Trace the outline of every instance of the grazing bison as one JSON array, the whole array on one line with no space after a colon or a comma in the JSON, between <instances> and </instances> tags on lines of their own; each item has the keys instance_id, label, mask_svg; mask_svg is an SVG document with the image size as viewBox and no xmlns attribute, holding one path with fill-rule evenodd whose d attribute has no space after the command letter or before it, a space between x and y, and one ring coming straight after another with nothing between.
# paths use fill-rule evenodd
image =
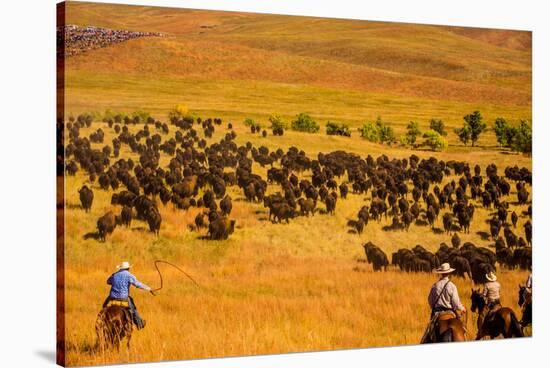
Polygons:
<instances>
[{"instance_id":1,"label":"grazing bison","mask_svg":"<svg viewBox=\"0 0 550 368\"><path fill-rule=\"evenodd\" d=\"M203 212L197 214L194 221L195 223L196 229L199 230L202 228L206 228L208 227L207 220L207 214Z\"/></svg>"},{"instance_id":2,"label":"grazing bison","mask_svg":"<svg viewBox=\"0 0 550 368\"><path fill-rule=\"evenodd\" d=\"M340 195L342 199L346 199L347 198L348 190L349 192L348 186L344 183L343 183L339 186L340 194Z\"/></svg>"},{"instance_id":3,"label":"grazing bison","mask_svg":"<svg viewBox=\"0 0 550 368\"><path fill-rule=\"evenodd\" d=\"M289 219L295 217L296 213L294 209L289 205L285 202L280 202L274 204L271 210L273 217L273 221L276 222L281 223L283 220L289 223Z\"/></svg>"},{"instance_id":4,"label":"grazing bison","mask_svg":"<svg viewBox=\"0 0 550 368\"><path fill-rule=\"evenodd\" d=\"M523 205L527 203L529 196L529 192L523 187L518 191L517 196L519 205Z\"/></svg>"},{"instance_id":5,"label":"grazing bison","mask_svg":"<svg viewBox=\"0 0 550 368\"><path fill-rule=\"evenodd\" d=\"M232 209L232 201L230 196L228 195L226 195L220 202L220 208L223 215L228 215L231 213Z\"/></svg>"},{"instance_id":6,"label":"grazing bison","mask_svg":"<svg viewBox=\"0 0 550 368\"><path fill-rule=\"evenodd\" d=\"M458 234L455 232L451 239L451 241L453 248L457 249L459 248L461 244L461 240Z\"/></svg>"},{"instance_id":7,"label":"grazing bison","mask_svg":"<svg viewBox=\"0 0 550 368\"><path fill-rule=\"evenodd\" d=\"M518 219L518 217L515 211L513 211L511 215L511 219L513 227L516 227Z\"/></svg>"},{"instance_id":8,"label":"grazing bison","mask_svg":"<svg viewBox=\"0 0 550 368\"><path fill-rule=\"evenodd\" d=\"M450 262L451 267L455 269L454 274L460 277L465 278L465 274L466 275L471 279L472 279L472 273L469 261L465 258L461 256L455 256Z\"/></svg>"},{"instance_id":9,"label":"grazing bison","mask_svg":"<svg viewBox=\"0 0 550 368\"><path fill-rule=\"evenodd\" d=\"M314 200L310 198L306 199L302 198L299 198L297 202L300 207L300 213L303 217L304 215L309 217L310 212L312 216L314 215L316 204Z\"/></svg>"},{"instance_id":10,"label":"grazing bison","mask_svg":"<svg viewBox=\"0 0 550 368\"><path fill-rule=\"evenodd\" d=\"M86 213L90 211L93 202L94 196L93 191L85 185L79 190L79 195L81 204Z\"/></svg>"},{"instance_id":11,"label":"grazing bison","mask_svg":"<svg viewBox=\"0 0 550 368\"><path fill-rule=\"evenodd\" d=\"M120 220L121 218L121 223L127 227L128 227L132 224L131 223L133 217L133 213L132 208L128 206L124 206L121 211Z\"/></svg>"},{"instance_id":12,"label":"grazing bison","mask_svg":"<svg viewBox=\"0 0 550 368\"><path fill-rule=\"evenodd\" d=\"M98 232L99 240L104 242L106 240L106 236L112 233L116 227L116 226L120 224L120 219L114 215L111 210L104 215L100 217L97 221L97 228Z\"/></svg>"},{"instance_id":13,"label":"grazing bison","mask_svg":"<svg viewBox=\"0 0 550 368\"><path fill-rule=\"evenodd\" d=\"M452 227L454 218L452 214L450 213L445 213L443 217L443 222L445 233L449 234L452 230Z\"/></svg>"},{"instance_id":14,"label":"grazing bison","mask_svg":"<svg viewBox=\"0 0 550 368\"><path fill-rule=\"evenodd\" d=\"M372 264L374 271L381 271L383 267L386 272L389 263L388 258L384 252L378 247L371 242L369 242L363 245L367 259L368 263Z\"/></svg>"},{"instance_id":15,"label":"grazing bison","mask_svg":"<svg viewBox=\"0 0 550 368\"><path fill-rule=\"evenodd\" d=\"M363 232L364 226L365 225L363 221L363 220L360 219L356 221L354 220L349 220L347 223L347 225L355 230L357 234L361 234Z\"/></svg>"},{"instance_id":16,"label":"grazing bison","mask_svg":"<svg viewBox=\"0 0 550 368\"><path fill-rule=\"evenodd\" d=\"M324 202L325 200L326 210L327 214L334 214L336 205L337 197L335 192L332 192L326 196Z\"/></svg>"},{"instance_id":17,"label":"grazing bison","mask_svg":"<svg viewBox=\"0 0 550 368\"><path fill-rule=\"evenodd\" d=\"M532 245L532 225L530 221L528 220L524 225L525 235L527 242L530 245Z\"/></svg>"},{"instance_id":18,"label":"grazing bison","mask_svg":"<svg viewBox=\"0 0 550 368\"><path fill-rule=\"evenodd\" d=\"M123 191L119 193L113 193L113 194L111 198L111 204L115 205L132 206L133 206L134 201L137 197L133 192L127 191Z\"/></svg>"},{"instance_id":19,"label":"grazing bison","mask_svg":"<svg viewBox=\"0 0 550 368\"><path fill-rule=\"evenodd\" d=\"M221 216L214 220L210 222L208 229L208 235L211 240L224 240L228 238L234 231L235 224L235 220L229 220L226 216Z\"/></svg>"},{"instance_id":20,"label":"grazing bison","mask_svg":"<svg viewBox=\"0 0 550 368\"><path fill-rule=\"evenodd\" d=\"M149 207L145 215L145 218L149 226L150 231L154 233L158 236L159 234L161 224L162 220L161 216L157 208L155 207Z\"/></svg>"}]
</instances>

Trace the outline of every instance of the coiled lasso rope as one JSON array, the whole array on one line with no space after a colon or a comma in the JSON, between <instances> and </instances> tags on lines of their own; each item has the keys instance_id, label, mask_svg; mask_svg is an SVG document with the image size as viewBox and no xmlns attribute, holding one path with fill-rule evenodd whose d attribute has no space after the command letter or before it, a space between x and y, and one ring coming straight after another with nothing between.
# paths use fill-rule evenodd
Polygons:
<instances>
[{"instance_id":1,"label":"coiled lasso rope","mask_svg":"<svg viewBox=\"0 0 550 368\"><path fill-rule=\"evenodd\" d=\"M173 264L169 262L161 260L156 260L154 263L156 269L159 275L160 281L160 287L151 290L151 293L154 295L155 292L161 290L163 287L163 278L160 270L158 265L159 263L163 263L171 266L175 268L182 273L193 282L196 286L200 288L199 284L187 273L182 269L176 265Z\"/></svg>"}]
</instances>

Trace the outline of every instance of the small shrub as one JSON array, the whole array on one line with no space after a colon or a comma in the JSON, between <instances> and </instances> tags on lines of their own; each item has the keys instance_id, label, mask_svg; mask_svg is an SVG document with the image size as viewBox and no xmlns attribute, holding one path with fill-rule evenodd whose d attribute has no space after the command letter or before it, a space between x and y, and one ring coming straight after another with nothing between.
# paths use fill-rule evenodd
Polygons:
<instances>
[{"instance_id":1,"label":"small shrub","mask_svg":"<svg viewBox=\"0 0 550 368\"><path fill-rule=\"evenodd\" d=\"M319 124L312 119L307 113L301 113L297 115L295 120L291 124L291 128L296 131L312 133L318 132L320 128Z\"/></svg>"},{"instance_id":2,"label":"small shrub","mask_svg":"<svg viewBox=\"0 0 550 368\"><path fill-rule=\"evenodd\" d=\"M423 136L425 139L423 143L423 145L425 145L429 147L434 151L442 151L446 149L447 149L448 145L446 138L445 138L436 131L432 130L428 130L430 131L425 132Z\"/></svg>"},{"instance_id":3,"label":"small shrub","mask_svg":"<svg viewBox=\"0 0 550 368\"><path fill-rule=\"evenodd\" d=\"M271 125L270 127L272 130L279 129L283 130L288 129L288 123L283 120L281 116L275 114L271 114L268 119Z\"/></svg>"},{"instance_id":4,"label":"small shrub","mask_svg":"<svg viewBox=\"0 0 550 368\"><path fill-rule=\"evenodd\" d=\"M182 104L177 104L169 113L168 115L170 120L176 119L177 120L181 119L183 117L189 113L188 107L186 105Z\"/></svg>"},{"instance_id":5,"label":"small shrub","mask_svg":"<svg viewBox=\"0 0 550 368\"><path fill-rule=\"evenodd\" d=\"M374 124L370 123L365 123L359 130L361 137L371 142L378 142L379 140L379 135L377 130Z\"/></svg>"},{"instance_id":6,"label":"small shrub","mask_svg":"<svg viewBox=\"0 0 550 368\"><path fill-rule=\"evenodd\" d=\"M501 147L507 147L511 144L512 140L514 134L512 133L515 128L511 127L509 123L503 118L498 117L495 121L493 128L497 139Z\"/></svg>"},{"instance_id":7,"label":"small shrub","mask_svg":"<svg viewBox=\"0 0 550 368\"><path fill-rule=\"evenodd\" d=\"M510 146L514 151L530 155L532 154L532 125L530 121L521 120L520 125L515 129L515 133L511 139Z\"/></svg>"},{"instance_id":8,"label":"small shrub","mask_svg":"<svg viewBox=\"0 0 550 368\"><path fill-rule=\"evenodd\" d=\"M340 124L335 122L328 121L326 125L326 131L327 135L335 135L351 137L351 132L348 125L343 123Z\"/></svg>"},{"instance_id":9,"label":"small shrub","mask_svg":"<svg viewBox=\"0 0 550 368\"><path fill-rule=\"evenodd\" d=\"M416 142L418 136L422 135L421 134L418 123L411 121L407 126L407 133L403 136L401 138L401 143L405 145L407 145L414 146Z\"/></svg>"},{"instance_id":10,"label":"small shrub","mask_svg":"<svg viewBox=\"0 0 550 368\"><path fill-rule=\"evenodd\" d=\"M446 136L447 134L447 132L445 130L444 122L442 120L438 119L433 119L433 117L430 121L430 129L437 132L438 133L442 136Z\"/></svg>"}]
</instances>

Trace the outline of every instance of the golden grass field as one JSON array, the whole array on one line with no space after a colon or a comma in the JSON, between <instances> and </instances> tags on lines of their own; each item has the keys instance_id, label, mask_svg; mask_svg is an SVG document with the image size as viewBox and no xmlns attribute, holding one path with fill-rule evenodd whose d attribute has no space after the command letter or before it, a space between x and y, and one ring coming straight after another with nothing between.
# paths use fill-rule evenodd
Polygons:
<instances>
[{"instance_id":1,"label":"golden grass field","mask_svg":"<svg viewBox=\"0 0 550 368\"><path fill-rule=\"evenodd\" d=\"M69 3L66 23L124 29L163 32L165 37L138 39L69 58L66 64L66 115L92 111L148 111L161 120L176 103L184 103L199 116L224 118L210 142L218 141L227 131L227 122L233 122L237 144L251 143L273 149L297 146L311 156L340 149L365 155L437 157L444 160L463 160L483 167L495 162L501 173L507 165L532 166L531 158L498 149L493 132L487 131L476 148L461 146L450 129L461 125L462 116L478 108L490 125L500 115L514 122L531 118L531 56L530 33L309 18ZM347 222L371 196L350 194L347 200L338 199L335 216L321 215L295 218L288 224L271 224L262 205L243 201L244 195L236 186L227 189L233 200L232 216L238 223L234 234L226 241L203 240L188 229L198 210L181 211L158 203L163 220L159 238L149 232L146 223L135 220L130 228L118 227L104 244L83 235L95 231L97 218L109 210L120 211L119 207L110 205L111 191L102 191L97 183L91 185L95 198L89 214L81 209L77 190L88 180L82 171L65 179L65 202L66 341L68 366L355 348L419 343L429 316L427 296L436 275L403 273L394 269L376 274L365 262L362 244L371 240L387 253L421 244L434 252L442 241L450 244L450 236L431 231L429 227L412 225L409 232L382 230L391 220L368 224L362 235L348 233ZM160 283L152 262L158 258L181 265L202 286L198 288L169 267L161 265L166 285L156 298L139 290L131 292L148 327L133 334L131 348L100 355L95 349L95 318L109 290L105 281L123 259L132 262L134 275L154 288ZM398 136L410 120L418 121L424 130L432 117L444 119L449 131L449 150L439 153L366 143L355 132L351 138L326 136L323 129L327 119L346 122L355 127L380 115L394 126ZM265 125L268 114L277 113L288 119L303 110L321 122L322 132L313 135L288 131L281 137L252 135L241 121L249 116ZM520 313L517 303L517 285L526 281L527 272L498 269L503 304ZM493 241L483 239L477 232L488 232L488 211L478 206L469 234L460 234L462 241L471 241L480 246L492 247ZM105 123L96 122L80 131L83 137L102 127L108 144L116 134ZM455 279L465 306L469 309L470 281ZM471 312L468 325L470 339L476 334ZM138 158L123 145L120 157ZM518 226L519 233L528 216L522 214ZM253 170L265 177L265 170L256 165ZM270 184L268 194L279 189ZM160 165L169 163L164 155Z\"/></svg>"}]
</instances>

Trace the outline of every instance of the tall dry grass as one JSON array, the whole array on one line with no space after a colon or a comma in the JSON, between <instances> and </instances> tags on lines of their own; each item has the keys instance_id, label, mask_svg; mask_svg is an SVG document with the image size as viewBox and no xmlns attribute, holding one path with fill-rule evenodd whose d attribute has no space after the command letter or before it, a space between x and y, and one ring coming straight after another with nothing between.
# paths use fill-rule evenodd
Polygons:
<instances>
[{"instance_id":1,"label":"tall dry grass","mask_svg":"<svg viewBox=\"0 0 550 368\"><path fill-rule=\"evenodd\" d=\"M387 272L375 273L365 262L361 244L371 240L389 254L397 249L421 244L433 251L444 241L450 243L450 236L431 231L428 226L412 225L410 232L383 230L390 220L369 224L362 235L348 233L346 225L368 198L352 194L345 200L339 199L335 216L319 214L293 219L290 224L271 224L262 205L244 201L242 192L235 188L229 188L234 207L232 216L237 222L235 233L226 241L208 241L188 228L198 210L183 211L159 204L163 220L159 238L149 233L144 222L134 221L130 228L118 227L104 244L83 236L94 231L97 218L110 209L119 212L121 207L109 205L112 191L102 191L96 183L92 185L95 197L91 213L86 213L80 208L77 190L88 180L81 171L66 180L66 292L67 361L69 365L82 365L259 354L413 344L418 343L429 315L427 295L436 275L402 273L392 268ZM132 294L147 325L146 329L134 333L130 349L102 354L94 349L95 339L94 328L95 318L109 289L105 281L120 261L130 260L137 278L155 288L160 281L152 263L159 258L181 265L200 285L198 289L182 275L168 266L161 265L166 287L155 297L135 289ZM251 141L256 145L264 144L271 148L297 145L313 157L318 152L339 149L375 155L385 153L392 157L406 157L413 152L406 149L383 147L366 143L357 138L347 139L288 132L284 136L267 140L249 133L238 124L238 143ZM494 161L502 171L506 165L516 164L531 167L531 159L516 155L505 155L493 150L476 150L466 154L452 149L437 156L443 159L460 159L485 166ZM527 272L498 269L498 275L503 288L502 302L519 313L517 305L517 285L525 281ZM480 246L492 247L492 242L480 236L489 229L485 221L491 212L476 207L476 215L469 234L460 234L463 241L471 241ZM462 301L469 308L470 281L456 279ZM94 123L90 129L81 129L82 137L101 126L106 131L106 142L110 142L115 133L103 123ZM470 338L476 333L472 315L467 326ZM124 147L120 155L136 158ZM219 139L226 129L218 129L214 139ZM520 218L519 229L527 218L523 213ZM422 157L433 154L428 152L414 152ZM255 167L265 177L265 168ZM527 209L514 207L519 214ZM268 193L278 189L270 186ZM168 163L164 156L161 165Z\"/></svg>"}]
</instances>

